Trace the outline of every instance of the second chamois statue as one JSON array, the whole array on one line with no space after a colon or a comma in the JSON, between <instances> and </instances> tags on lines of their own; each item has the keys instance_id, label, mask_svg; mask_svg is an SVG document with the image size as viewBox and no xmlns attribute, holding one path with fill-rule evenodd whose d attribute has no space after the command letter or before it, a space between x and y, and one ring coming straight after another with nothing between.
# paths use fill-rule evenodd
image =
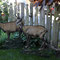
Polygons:
<instances>
[{"instance_id":1,"label":"second chamois statue","mask_svg":"<svg viewBox=\"0 0 60 60\"><path fill-rule=\"evenodd\" d=\"M20 22L20 28L25 35L27 36L27 45L29 45L29 40L28 36L32 36L36 37L37 36L41 39L43 39L45 34L47 33L47 29L43 26L40 25L34 26L29 25L31 26L28 25L24 25L24 22L22 18L19 22Z\"/></svg>"}]
</instances>

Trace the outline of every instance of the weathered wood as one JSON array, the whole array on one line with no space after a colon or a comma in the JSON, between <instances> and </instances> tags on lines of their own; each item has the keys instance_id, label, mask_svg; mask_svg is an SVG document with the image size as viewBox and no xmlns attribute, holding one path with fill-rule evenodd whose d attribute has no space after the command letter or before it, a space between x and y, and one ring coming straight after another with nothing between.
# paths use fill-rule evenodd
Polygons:
<instances>
[{"instance_id":1,"label":"weathered wood","mask_svg":"<svg viewBox=\"0 0 60 60\"><path fill-rule=\"evenodd\" d=\"M33 25L33 5L34 4L30 3L30 25Z\"/></svg>"},{"instance_id":2,"label":"weathered wood","mask_svg":"<svg viewBox=\"0 0 60 60\"><path fill-rule=\"evenodd\" d=\"M45 14L44 9L43 7L40 13L40 25L45 26Z\"/></svg>"},{"instance_id":3,"label":"weathered wood","mask_svg":"<svg viewBox=\"0 0 60 60\"><path fill-rule=\"evenodd\" d=\"M26 24L24 25L29 25L29 15L28 4L26 4L26 22L25 20Z\"/></svg>"},{"instance_id":4,"label":"weathered wood","mask_svg":"<svg viewBox=\"0 0 60 60\"><path fill-rule=\"evenodd\" d=\"M51 29L52 19L52 15L50 15L52 14L48 15L47 19L48 21L47 25L48 33L47 38L50 42L51 40Z\"/></svg>"},{"instance_id":5,"label":"weathered wood","mask_svg":"<svg viewBox=\"0 0 60 60\"><path fill-rule=\"evenodd\" d=\"M21 17L24 17L24 3L21 3Z\"/></svg>"},{"instance_id":6,"label":"weathered wood","mask_svg":"<svg viewBox=\"0 0 60 60\"><path fill-rule=\"evenodd\" d=\"M20 13L20 17L24 19L23 20L25 25L24 14L24 3L20 3L20 9L21 7L20 11L21 9Z\"/></svg>"},{"instance_id":7,"label":"weathered wood","mask_svg":"<svg viewBox=\"0 0 60 60\"><path fill-rule=\"evenodd\" d=\"M8 22L13 21L13 8L12 3L10 3L9 12L9 17Z\"/></svg>"},{"instance_id":8,"label":"weathered wood","mask_svg":"<svg viewBox=\"0 0 60 60\"><path fill-rule=\"evenodd\" d=\"M50 19L48 19L48 15L50 10L49 10L49 7L47 6L47 13L46 13L46 23L45 26L47 28L47 30L49 30L49 28L48 25L50 22L49 21L50 21ZM46 34L46 39L48 40L48 33ZM50 16L50 15L49 16ZM50 18L50 17L49 17Z\"/></svg>"},{"instance_id":9,"label":"weathered wood","mask_svg":"<svg viewBox=\"0 0 60 60\"><path fill-rule=\"evenodd\" d=\"M56 20L57 14L58 14L57 7L55 7L55 15L54 13L55 17L55 18L53 22L53 36L52 45L57 48L58 46L58 34L59 36L58 31L58 24Z\"/></svg>"},{"instance_id":10,"label":"weathered wood","mask_svg":"<svg viewBox=\"0 0 60 60\"><path fill-rule=\"evenodd\" d=\"M17 14L17 6L15 1L14 6L14 15L16 18Z\"/></svg>"},{"instance_id":11,"label":"weathered wood","mask_svg":"<svg viewBox=\"0 0 60 60\"><path fill-rule=\"evenodd\" d=\"M35 19L35 25L38 25L38 8L36 8Z\"/></svg>"}]
</instances>

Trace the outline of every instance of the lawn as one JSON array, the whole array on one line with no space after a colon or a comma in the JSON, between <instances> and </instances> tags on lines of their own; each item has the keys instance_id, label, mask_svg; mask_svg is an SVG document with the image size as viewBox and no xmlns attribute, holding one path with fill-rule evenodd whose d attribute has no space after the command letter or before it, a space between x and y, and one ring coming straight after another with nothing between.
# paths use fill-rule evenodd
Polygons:
<instances>
[{"instance_id":1,"label":"lawn","mask_svg":"<svg viewBox=\"0 0 60 60\"><path fill-rule=\"evenodd\" d=\"M11 49L7 50L0 50L0 60L60 60L60 58L54 57L56 56L46 57L41 57L37 55L25 54L21 53L20 50L21 49Z\"/></svg>"}]
</instances>

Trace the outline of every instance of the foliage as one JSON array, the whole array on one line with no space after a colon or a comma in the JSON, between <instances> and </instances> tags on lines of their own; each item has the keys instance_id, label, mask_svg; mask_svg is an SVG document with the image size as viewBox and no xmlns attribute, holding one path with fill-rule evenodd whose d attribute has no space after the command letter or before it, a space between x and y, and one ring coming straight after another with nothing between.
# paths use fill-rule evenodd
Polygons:
<instances>
[{"instance_id":1,"label":"foliage","mask_svg":"<svg viewBox=\"0 0 60 60\"><path fill-rule=\"evenodd\" d=\"M21 37L24 42L26 39L26 37L22 32Z\"/></svg>"},{"instance_id":2,"label":"foliage","mask_svg":"<svg viewBox=\"0 0 60 60\"><path fill-rule=\"evenodd\" d=\"M0 8L0 23L2 20L1 12L2 13L1 9ZM1 29L0 31L0 36L1 34Z\"/></svg>"},{"instance_id":3,"label":"foliage","mask_svg":"<svg viewBox=\"0 0 60 60\"><path fill-rule=\"evenodd\" d=\"M1 3L1 0L0 1Z\"/></svg>"},{"instance_id":4,"label":"foliage","mask_svg":"<svg viewBox=\"0 0 60 60\"><path fill-rule=\"evenodd\" d=\"M3 3L4 9L3 9L5 16L5 21L8 21L8 7L7 3Z\"/></svg>"},{"instance_id":5,"label":"foliage","mask_svg":"<svg viewBox=\"0 0 60 60\"><path fill-rule=\"evenodd\" d=\"M0 43L3 43L7 38L7 34L5 33L1 30L0 41ZM10 38L11 39L18 38L18 32L14 32L16 33L11 33ZM3 38L2 39L2 37L3 37Z\"/></svg>"},{"instance_id":6,"label":"foliage","mask_svg":"<svg viewBox=\"0 0 60 60\"><path fill-rule=\"evenodd\" d=\"M0 3L2 3L2 4L0 4L1 6L0 6L0 22L7 22L8 21L8 4L6 2L4 3L1 2L1 0L0 0ZM3 20L3 17L1 13L2 13L2 11L4 12L4 15L5 15L4 20ZM0 35L1 35L1 30L0 30ZM3 10L1 8L3 8ZM3 6L2 5L3 5ZM1 7L2 6L2 7Z\"/></svg>"}]
</instances>

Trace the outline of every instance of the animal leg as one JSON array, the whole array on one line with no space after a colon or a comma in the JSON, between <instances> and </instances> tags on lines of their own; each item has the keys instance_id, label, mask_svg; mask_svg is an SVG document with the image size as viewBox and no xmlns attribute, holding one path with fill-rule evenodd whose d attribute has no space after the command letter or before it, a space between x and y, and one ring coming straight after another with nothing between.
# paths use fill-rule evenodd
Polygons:
<instances>
[{"instance_id":1,"label":"animal leg","mask_svg":"<svg viewBox=\"0 0 60 60\"><path fill-rule=\"evenodd\" d=\"M21 32L19 30L19 38L21 36Z\"/></svg>"},{"instance_id":2,"label":"animal leg","mask_svg":"<svg viewBox=\"0 0 60 60\"><path fill-rule=\"evenodd\" d=\"M25 47L25 48L29 48L30 42L30 37L31 36L27 35L27 43Z\"/></svg>"},{"instance_id":3,"label":"animal leg","mask_svg":"<svg viewBox=\"0 0 60 60\"><path fill-rule=\"evenodd\" d=\"M11 33L7 32L8 37L8 41L10 38L10 34Z\"/></svg>"}]
</instances>

